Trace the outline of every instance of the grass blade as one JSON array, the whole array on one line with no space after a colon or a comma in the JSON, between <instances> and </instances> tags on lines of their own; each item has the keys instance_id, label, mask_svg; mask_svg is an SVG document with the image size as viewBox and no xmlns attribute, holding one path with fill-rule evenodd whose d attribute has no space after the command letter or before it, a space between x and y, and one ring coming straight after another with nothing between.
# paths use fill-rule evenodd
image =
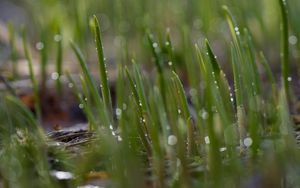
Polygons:
<instances>
[{"instance_id":1,"label":"grass blade","mask_svg":"<svg viewBox=\"0 0 300 188\"><path fill-rule=\"evenodd\" d=\"M282 77L282 82L286 93L286 97L288 98L288 101L290 96L289 93L289 83L288 79L289 75L289 44L288 39L289 35L288 26L288 14L286 0L278 0L279 2L281 14L281 55Z\"/></svg>"},{"instance_id":2,"label":"grass blade","mask_svg":"<svg viewBox=\"0 0 300 188\"><path fill-rule=\"evenodd\" d=\"M181 107L182 107L183 115L187 125L187 139L188 155L192 155L190 154L194 153L194 138L193 134L194 134L193 126L191 122L191 118L192 118L189 108L186 96L184 90L183 86L178 76L174 71L173 73L173 82L175 86L179 99Z\"/></svg>"},{"instance_id":3,"label":"grass blade","mask_svg":"<svg viewBox=\"0 0 300 188\"><path fill-rule=\"evenodd\" d=\"M100 31L100 25L96 16L94 14L93 20L94 18L94 24L92 28L96 44L96 48L97 52L99 67L99 72L102 86L101 89L102 94L104 103L107 110L111 115L113 111L112 108L112 104L110 92L109 88L108 79L105 61L102 42Z\"/></svg>"},{"instance_id":4,"label":"grass blade","mask_svg":"<svg viewBox=\"0 0 300 188\"><path fill-rule=\"evenodd\" d=\"M23 30L22 37L23 41L23 45L25 57L26 58L28 62L28 66L29 70L30 78L32 85L34 95L34 99L35 103L34 104L37 116L37 118L39 121L40 122L42 121L42 117L41 104L39 92L37 81L36 81L33 69L32 60L31 52L29 50L28 44L25 32L25 30Z\"/></svg>"}]
</instances>

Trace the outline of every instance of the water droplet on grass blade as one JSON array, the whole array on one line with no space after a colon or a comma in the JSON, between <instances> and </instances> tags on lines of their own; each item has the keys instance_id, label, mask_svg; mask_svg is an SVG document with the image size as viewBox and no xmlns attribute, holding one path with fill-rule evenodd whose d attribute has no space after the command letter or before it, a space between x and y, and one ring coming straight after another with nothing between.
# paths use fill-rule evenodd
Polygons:
<instances>
[{"instance_id":1,"label":"water droplet on grass blade","mask_svg":"<svg viewBox=\"0 0 300 188\"><path fill-rule=\"evenodd\" d=\"M55 80L59 79L59 74L57 72L53 72L51 75L51 79Z\"/></svg>"},{"instance_id":2,"label":"water droplet on grass blade","mask_svg":"<svg viewBox=\"0 0 300 188\"><path fill-rule=\"evenodd\" d=\"M297 44L297 40L298 41L296 36L292 35L288 38L289 43L292 45L293 45Z\"/></svg>"},{"instance_id":3,"label":"water droplet on grass blade","mask_svg":"<svg viewBox=\"0 0 300 188\"><path fill-rule=\"evenodd\" d=\"M59 180L66 180L73 179L73 177L74 177L72 173L63 171L51 171L50 173L51 175Z\"/></svg>"},{"instance_id":4,"label":"water droplet on grass blade","mask_svg":"<svg viewBox=\"0 0 300 188\"><path fill-rule=\"evenodd\" d=\"M153 48L157 48L158 46L159 45L155 42L152 44Z\"/></svg>"},{"instance_id":5,"label":"water droplet on grass blade","mask_svg":"<svg viewBox=\"0 0 300 188\"><path fill-rule=\"evenodd\" d=\"M292 77L288 77L287 79L290 83L292 81Z\"/></svg>"},{"instance_id":6,"label":"water droplet on grass blade","mask_svg":"<svg viewBox=\"0 0 300 188\"><path fill-rule=\"evenodd\" d=\"M122 110L120 108L116 108L116 112L115 112L118 119L119 119L122 113Z\"/></svg>"},{"instance_id":7,"label":"water droplet on grass blade","mask_svg":"<svg viewBox=\"0 0 300 188\"><path fill-rule=\"evenodd\" d=\"M178 109L178 114L181 114L181 109Z\"/></svg>"},{"instance_id":8,"label":"water droplet on grass blade","mask_svg":"<svg viewBox=\"0 0 300 188\"><path fill-rule=\"evenodd\" d=\"M172 135L171 134L168 138L168 144L172 146L177 144L177 140L178 141L176 136Z\"/></svg>"},{"instance_id":9,"label":"water droplet on grass blade","mask_svg":"<svg viewBox=\"0 0 300 188\"><path fill-rule=\"evenodd\" d=\"M36 45L36 49L38 50L42 50L44 47L44 43L42 42L37 42Z\"/></svg>"},{"instance_id":10,"label":"water droplet on grass blade","mask_svg":"<svg viewBox=\"0 0 300 188\"><path fill-rule=\"evenodd\" d=\"M249 137L248 137L243 140L243 144L247 147L251 146L253 142L253 140Z\"/></svg>"},{"instance_id":11,"label":"water droplet on grass blade","mask_svg":"<svg viewBox=\"0 0 300 188\"><path fill-rule=\"evenodd\" d=\"M118 136L117 139L119 142L122 141L122 137L120 136Z\"/></svg>"},{"instance_id":12,"label":"water droplet on grass blade","mask_svg":"<svg viewBox=\"0 0 300 188\"><path fill-rule=\"evenodd\" d=\"M84 108L84 105L83 104L79 104L79 108L82 109Z\"/></svg>"},{"instance_id":13,"label":"water droplet on grass blade","mask_svg":"<svg viewBox=\"0 0 300 188\"><path fill-rule=\"evenodd\" d=\"M58 34L54 35L54 41L56 42L60 42L62 40L62 36Z\"/></svg>"},{"instance_id":14,"label":"water droplet on grass blade","mask_svg":"<svg viewBox=\"0 0 300 188\"><path fill-rule=\"evenodd\" d=\"M172 66L173 62L172 64L172 61L169 61L168 64L170 66Z\"/></svg>"},{"instance_id":15,"label":"water droplet on grass blade","mask_svg":"<svg viewBox=\"0 0 300 188\"><path fill-rule=\"evenodd\" d=\"M84 186L79 186L76 188L104 188L102 186L100 187L101 186L91 185L82 185Z\"/></svg>"},{"instance_id":16,"label":"water droplet on grass blade","mask_svg":"<svg viewBox=\"0 0 300 188\"><path fill-rule=\"evenodd\" d=\"M68 83L68 87L71 88L73 88L74 85L72 83Z\"/></svg>"},{"instance_id":17,"label":"water droplet on grass blade","mask_svg":"<svg viewBox=\"0 0 300 188\"><path fill-rule=\"evenodd\" d=\"M210 140L208 136L205 136L204 140L206 144L210 144Z\"/></svg>"}]
</instances>

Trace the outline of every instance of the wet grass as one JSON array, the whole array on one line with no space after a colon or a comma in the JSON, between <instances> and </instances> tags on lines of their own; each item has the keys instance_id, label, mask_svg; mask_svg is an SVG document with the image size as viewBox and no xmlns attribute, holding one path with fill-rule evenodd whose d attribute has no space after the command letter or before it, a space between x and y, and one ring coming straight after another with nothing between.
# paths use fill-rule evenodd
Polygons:
<instances>
[{"instance_id":1,"label":"wet grass","mask_svg":"<svg viewBox=\"0 0 300 188\"><path fill-rule=\"evenodd\" d=\"M207 40L203 40L193 48L189 38L190 30L185 26L183 30L184 48L180 58L176 57L176 47L171 39L170 31L160 33L156 36L145 30L139 31L145 35L143 44L146 52L153 60L140 64L140 59L131 54L128 46L123 46L115 86L115 97L111 89L103 47L103 35L96 15L86 25L90 25L95 42L98 70L98 76L93 75L93 67L88 57L90 52L83 52L86 46L72 42L67 48L71 48L81 69L79 78L80 82L76 82L68 70L65 74L75 96L88 121L88 133L96 134L94 139L88 144L75 151L58 143L53 147L40 128L41 108L39 87L43 87L47 77L46 62L48 51L41 51L42 69L40 86L33 71L32 59L25 33L22 35L25 54L28 64L35 102L35 116L16 98L6 93L1 93L0 108L0 158L2 162L0 166L1 183L5 187L78 187L86 184L92 173L102 173L109 178L97 177L99 181L109 187L297 187L300 183L298 175L300 166L299 150L295 143L294 129L289 106L294 102L290 96L288 64L289 64L287 7L284 1L279 1L282 15L282 74L282 86L277 86L274 75L263 53L256 50L251 32L246 28L247 24L235 20L228 7L223 6L221 19L228 22L231 42L225 46L230 55L229 63L233 73L233 87L225 74L223 59L217 58L213 45ZM65 92L59 80L63 73L63 40L56 40L56 89L59 95ZM260 69L266 71L267 79L263 81ZM79 14L84 12L76 12L76 23L80 23ZM57 37L64 37L62 32L56 30ZM63 176L58 176L57 171L64 171ZM265 85L270 86L270 90L263 89ZM82 31L88 28L83 26L78 30ZM49 161L49 157L54 158L55 163ZM211 1L211 7L217 1ZM186 9L193 9L187 5Z\"/></svg>"}]
</instances>

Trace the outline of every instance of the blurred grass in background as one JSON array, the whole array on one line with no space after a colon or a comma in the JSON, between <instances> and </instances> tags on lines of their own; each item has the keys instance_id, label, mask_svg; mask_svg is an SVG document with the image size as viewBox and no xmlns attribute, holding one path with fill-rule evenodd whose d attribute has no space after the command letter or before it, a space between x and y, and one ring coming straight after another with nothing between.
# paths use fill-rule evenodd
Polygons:
<instances>
[{"instance_id":1,"label":"blurred grass in background","mask_svg":"<svg viewBox=\"0 0 300 188\"><path fill-rule=\"evenodd\" d=\"M94 14L98 16L101 22L105 49L107 60L115 62L120 57L124 49L128 49L128 55L137 57L142 62L147 63L150 55L148 51L147 41L145 36L148 31L155 33L158 41L162 41L166 31L170 31L172 41L175 48L175 56L180 60L176 63L189 60L184 58L183 51L186 57L193 57L191 53L192 49L187 48L187 44L200 43L198 44L203 45L204 36L210 40L215 51L218 57L228 59L229 52L225 46L228 46L230 37L226 29L226 23L222 18L221 5L226 4L232 11L241 27L247 27L252 33L256 48L264 51L270 62L278 62L279 58L278 50L279 48L279 8L277 2L272 0L254 0L250 1L242 0L168 0L161 1L155 0L129 0L125 1L119 0L112 1L100 0L90 0L86 1L78 0L40 0L10 1L1 0L1 6L4 11L0 15L5 21L13 19L18 26L25 25L30 32L31 39L37 42L43 39L44 43L49 44L51 49L53 39L59 28L63 27L63 35L67 42L71 39L86 49L92 43L88 28L88 19ZM290 16L292 28L290 42L295 46L299 47L297 40L300 36L300 25L297 21L297 11L300 7L300 2L296 0L289 0ZM298 54L296 48L293 48L292 56L297 60ZM19 10L13 14L10 14L10 10ZM228 67L224 67L226 71Z\"/></svg>"}]
</instances>

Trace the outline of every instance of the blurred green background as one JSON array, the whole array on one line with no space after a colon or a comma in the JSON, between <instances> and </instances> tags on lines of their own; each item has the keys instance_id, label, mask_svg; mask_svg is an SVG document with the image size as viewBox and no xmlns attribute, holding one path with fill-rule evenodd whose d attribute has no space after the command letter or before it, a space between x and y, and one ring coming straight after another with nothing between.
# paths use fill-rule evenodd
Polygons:
<instances>
[{"instance_id":1,"label":"blurred green background","mask_svg":"<svg viewBox=\"0 0 300 188\"><path fill-rule=\"evenodd\" d=\"M93 61L95 54L90 52L93 47L93 43L88 25L90 17L94 14L100 19L106 57L108 62L112 65L121 60L129 61L131 57L137 58L139 62L147 65L151 56L146 36L147 32L153 33L158 42L163 41L167 31L170 31L172 41L175 48L176 63L186 62L194 58L194 44L198 43L201 47L205 37L209 39L216 54L225 65L228 59L228 45L231 40L225 20L221 10L221 5L227 5L234 15L239 26L248 28L251 32L257 51L263 50L271 64L275 65L275 69L279 69L279 56L280 40L279 11L278 2L273 0L158 0L77 0L0 0L0 19L3 26L8 22L14 23L17 31L24 26L29 34L33 46L41 40L46 44L50 52L55 43L53 39L61 27L64 40L64 45L67 46L71 40L79 44L88 57ZM300 46L297 40L300 36L300 24L297 20L297 10L300 10L300 0L288 0L290 24L291 28L290 32L291 56L295 67L299 55L297 50ZM3 61L10 56L1 54ZM9 51L3 49L1 53L9 54ZM230 69L224 65L225 70Z\"/></svg>"}]
</instances>

